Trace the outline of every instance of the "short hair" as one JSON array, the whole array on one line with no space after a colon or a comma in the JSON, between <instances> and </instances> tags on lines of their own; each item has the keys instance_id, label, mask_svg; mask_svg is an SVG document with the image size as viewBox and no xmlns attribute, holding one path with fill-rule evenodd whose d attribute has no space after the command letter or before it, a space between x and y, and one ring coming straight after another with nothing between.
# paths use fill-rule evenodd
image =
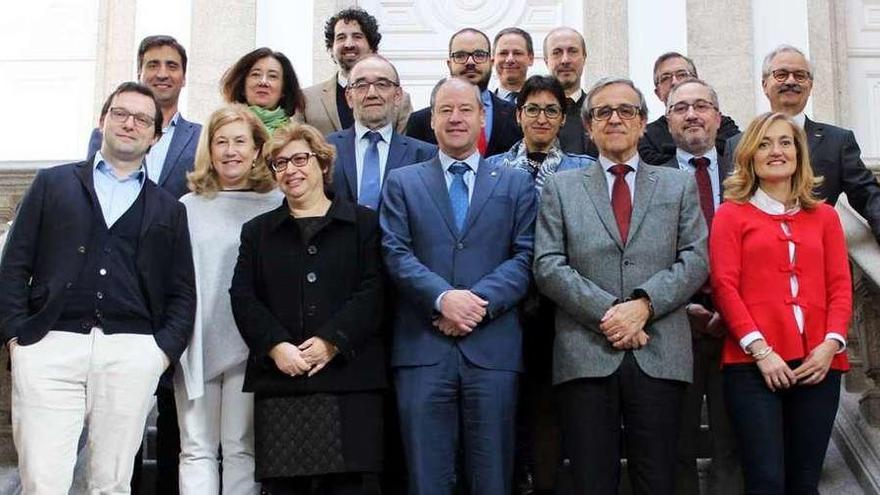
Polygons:
<instances>
[{"instance_id":1,"label":"short hair","mask_svg":"<svg viewBox=\"0 0 880 495\"><path fill-rule=\"evenodd\" d=\"M670 90L667 97L667 109L673 95L682 87L689 84L696 84L707 88L710 96L711 101L718 111L720 111L720 106L717 93L712 86L703 80L699 79L689 79L676 83Z\"/></svg>"},{"instance_id":2,"label":"short hair","mask_svg":"<svg viewBox=\"0 0 880 495\"><path fill-rule=\"evenodd\" d=\"M788 44L780 44L764 57L762 65L762 82L770 75L771 69L771 61L778 55L786 52L799 54L806 60L811 79L813 78L814 72L814 68L812 63L802 50Z\"/></svg>"},{"instance_id":3,"label":"short hair","mask_svg":"<svg viewBox=\"0 0 880 495\"><path fill-rule=\"evenodd\" d=\"M431 92L430 99L430 107L432 114L434 110L436 102L436 96L440 89L447 84L448 84L455 80L458 80L468 84L474 88L475 98L481 109L482 105L481 95L479 87L463 77L457 76L450 76L442 78L436 83Z\"/></svg>"},{"instance_id":4,"label":"short hair","mask_svg":"<svg viewBox=\"0 0 880 495\"><path fill-rule=\"evenodd\" d=\"M379 60L385 63L390 66L394 74L395 80L394 82L400 84L400 77L398 72L396 68L392 62L386 58L380 55L376 54L371 54L360 59L353 65L349 75L354 71L354 68L362 62L372 59Z\"/></svg>"},{"instance_id":5,"label":"short hair","mask_svg":"<svg viewBox=\"0 0 880 495\"><path fill-rule=\"evenodd\" d=\"M757 189L759 184L754 165L754 157L770 126L777 121L783 121L789 124L793 132L797 155L795 171L791 179L791 198L797 199L802 208L811 209L823 201L816 197L813 191L823 180L819 177L815 177L811 166L806 135L802 128L789 117L781 113L767 112L755 118L744 132L734 153L734 170L723 183L724 199L739 203L747 203Z\"/></svg>"},{"instance_id":6,"label":"short hair","mask_svg":"<svg viewBox=\"0 0 880 495\"><path fill-rule=\"evenodd\" d=\"M659 56L656 60L653 67L653 81L655 86L659 83L657 71L658 71L661 64L668 60L675 58L680 58L684 60L690 71L695 78L699 77L696 67L692 59L678 52L670 51Z\"/></svg>"},{"instance_id":7,"label":"short hair","mask_svg":"<svg viewBox=\"0 0 880 495\"><path fill-rule=\"evenodd\" d=\"M500 38L505 35L511 34L521 36L525 40L526 46L526 50L529 56L534 56L533 41L529 32L517 27L510 27L500 30L495 36L492 45L496 47Z\"/></svg>"},{"instance_id":8,"label":"short hair","mask_svg":"<svg viewBox=\"0 0 880 495\"><path fill-rule=\"evenodd\" d=\"M588 92L581 110L581 119L585 124L589 124L592 119L590 112L592 99L598 92L608 86L616 84L623 84L634 90L638 96L639 100L639 110L641 118L648 119L648 109L646 101L643 94L630 79L621 77L605 77L595 83Z\"/></svg>"},{"instance_id":9,"label":"short hair","mask_svg":"<svg viewBox=\"0 0 880 495\"><path fill-rule=\"evenodd\" d=\"M166 35L152 35L144 38L140 44L137 53L137 72L139 76L142 70L145 54L148 50L164 46L169 46L176 50L180 56L183 73L186 74L188 61L186 50L174 37Z\"/></svg>"},{"instance_id":10,"label":"short hair","mask_svg":"<svg viewBox=\"0 0 880 495\"><path fill-rule=\"evenodd\" d=\"M336 153L335 146L327 142L321 132L309 125L296 122L292 122L282 127L278 128L263 147L263 155L268 165L272 159L276 158L279 152L292 141L304 140L315 154L322 173L325 192L330 192L333 178L333 170ZM274 172L268 169L273 177L277 179Z\"/></svg>"},{"instance_id":11,"label":"short hair","mask_svg":"<svg viewBox=\"0 0 880 495\"><path fill-rule=\"evenodd\" d=\"M267 192L275 187L273 178L266 166L261 151L263 146L269 137L268 133L260 120L245 105L236 103L223 106L213 112L202 129L198 144L194 162L194 170L187 174L188 189L196 194L211 198L221 189L217 173L212 163L211 146L215 134L222 127L233 122L244 122L249 129L258 154L248 177L249 187L259 193Z\"/></svg>"},{"instance_id":12,"label":"short hair","mask_svg":"<svg viewBox=\"0 0 880 495\"><path fill-rule=\"evenodd\" d=\"M274 51L266 46L247 53L225 72L221 79L221 92L227 103L238 103L247 104L245 93L245 84L248 73L258 60L268 57L272 57L277 60L282 67L282 90L279 106L283 108L287 116L291 116L304 109L305 99L299 84L297 76L290 61L282 52Z\"/></svg>"},{"instance_id":13,"label":"short hair","mask_svg":"<svg viewBox=\"0 0 880 495\"><path fill-rule=\"evenodd\" d=\"M492 49L492 45L490 40L488 36L482 31L478 29L470 27L466 27L459 30L450 36L448 46L448 53L451 54L452 52L452 46L454 39L458 36L467 32L473 33L482 36L485 40L488 46L488 50L491 54Z\"/></svg>"},{"instance_id":14,"label":"short hair","mask_svg":"<svg viewBox=\"0 0 880 495\"><path fill-rule=\"evenodd\" d=\"M526 80L516 99L516 106L518 110L522 108L529 97L533 94L541 92L547 92L553 95L558 101L563 113L567 110L567 101L563 87L556 77L545 75L533 75Z\"/></svg>"},{"instance_id":15,"label":"short hair","mask_svg":"<svg viewBox=\"0 0 880 495\"><path fill-rule=\"evenodd\" d=\"M159 103L151 89L145 85L138 82L131 81L121 83L106 99L102 107L99 120L103 121L110 109L113 99L119 94L131 92L140 94L149 97L154 104L155 108L154 116L154 130L156 139L162 135L162 130L163 118Z\"/></svg>"},{"instance_id":16,"label":"short hair","mask_svg":"<svg viewBox=\"0 0 880 495\"><path fill-rule=\"evenodd\" d=\"M547 50L547 41L551 35L558 33L556 32L567 31L572 32L578 35L583 53L586 57L586 47L585 40L583 36L580 32L573 28L566 26L560 26L555 28L548 32L544 39L542 43L542 48L545 58L548 55Z\"/></svg>"},{"instance_id":17,"label":"short hair","mask_svg":"<svg viewBox=\"0 0 880 495\"><path fill-rule=\"evenodd\" d=\"M348 22L355 21L358 23L372 51L377 52L382 36L376 18L361 8L354 7L342 10L329 18L326 22L324 26L325 48L328 50L332 49L335 38L335 28L337 23L341 20Z\"/></svg>"}]
</instances>

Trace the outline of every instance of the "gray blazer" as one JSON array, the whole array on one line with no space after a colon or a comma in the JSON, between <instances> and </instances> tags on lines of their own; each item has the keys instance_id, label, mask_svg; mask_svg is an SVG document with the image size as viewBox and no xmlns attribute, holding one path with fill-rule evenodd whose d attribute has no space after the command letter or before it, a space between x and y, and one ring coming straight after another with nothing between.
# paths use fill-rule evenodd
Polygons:
<instances>
[{"instance_id":1,"label":"gray blazer","mask_svg":"<svg viewBox=\"0 0 880 495\"><path fill-rule=\"evenodd\" d=\"M691 334L684 306L705 281L708 275L707 228L700 208L695 179L684 171L640 163L636 174L629 242L623 247L611 206L605 174L598 162L588 167L554 174L545 185L536 226L534 273L539 290L556 303L556 334L553 359L553 383L557 384L579 378L609 376L619 367L625 352L613 349L599 329L600 320L609 307L641 289L650 296L655 313L645 330L652 338L646 346L633 352L639 367L650 377L690 382L692 378Z\"/></svg>"}]
</instances>

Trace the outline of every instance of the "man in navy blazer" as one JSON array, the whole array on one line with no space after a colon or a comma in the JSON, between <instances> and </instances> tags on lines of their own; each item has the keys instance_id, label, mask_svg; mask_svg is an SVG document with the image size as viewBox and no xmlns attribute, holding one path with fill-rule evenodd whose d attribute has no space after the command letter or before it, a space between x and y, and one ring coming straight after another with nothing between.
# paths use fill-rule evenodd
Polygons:
<instances>
[{"instance_id":1,"label":"man in navy blazer","mask_svg":"<svg viewBox=\"0 0 880 495\"><path fill-rule=\"evenodd\" d=\"M376 55L370 55L356 63L350 72L346 98L353 111L354 123L352 127L329 134L326 139L336 147L337 153L333 183L336 195L377 210L382 183L390 170L407 165L428 160L437 154L437 146L398 134L394 128L393 118L402 100L402 91L396 69L386 58Z\"/></svg>"},{"instance_id":2,"label":"man in navy blazer","mask_svg":"<svg viewBox=\"0 0 880 495\"><path fill-rule=\"evenodd\" d=\"M522 368L521 330L517 308L529 285L536 210L536 196L530 175L515 169L491 165L480 157L476 145L485 117L478 88L464 79L452 78L439 82L431 94L432 123L439 145L438 158L392 171L387 177L380 212L385 265L400 294L395 307L392 358L404 446L409 466L409 494L451 494L456 481L456 453L463 450L464 482L474 494L505 494L511 492L515 405L518 375Z\"/></svg>"},{"instance_id":3,"label":"man in navy blazer","mask_svg":"<svg viewBox=\"0 0 880 495\"><path fill-rule=\"evenodd\" d=\"M88 425L88 491L92 493L127 493L135 456L160 375L183 351L189 340L195 314L194 274L185 208L171 195L144 178L144 156L160 132L161 112L151 90L134 82L122 84L105 102L100 125L107 138L92 160L41 170L23 199L5 248L0 271L0 334L11 355L13 432L24 493L67 493L72 480L78 442L84 423Z\"/></svg>"},{"instance_id":4,"label":"man in navy blazer","mask_svg":"<svg viewBox=\"0 0 880 495\"><path fill-rule=\"evenodd\" d=\"M151 89L159 102L162 113L162 136L150 150L146 158L147 174L149 179L178 198L189 192L187 185L186 174L193 170L194 159L201 129L201 125L185 120L179 113L178 105L180 93L186 82L187 55L185 49L173 37L162 35L156 35L143 38L138 51L138 80ZM102 145L102 134L100 129L95 128L90 137L87 156L91 158Z\"/></svg>"}]
</instances>

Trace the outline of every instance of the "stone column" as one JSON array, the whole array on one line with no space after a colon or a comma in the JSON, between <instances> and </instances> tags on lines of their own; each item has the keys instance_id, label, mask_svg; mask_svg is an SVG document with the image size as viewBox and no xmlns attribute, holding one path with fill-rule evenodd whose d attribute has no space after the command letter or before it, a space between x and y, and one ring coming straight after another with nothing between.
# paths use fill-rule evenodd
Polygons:
<instances>
[{"instance_id":1,"label":"stone column","mask_svg":"<svg viewBox=\"0 0 880 495\"><path fill-rule=\"evenodd\" d=\"M584 14L584 25L581 29L585 39L587 60L582 83L583 87L588 89L599 79L606 76L629 76L628 26L627 3L615 0L584 0L583 4Z\"/></svg>"},{"instance_id":2,"label":"stone column","mask_svg":"<svg viewBox=\"0 0 880 495\"><path fill-rule=\"evenodd\" d=\"M100 0L98 26L97 48L94 103L96 121L103 103L107 96L122 82L133 79L135 71L135 61L132 50L136 43L135 36L136 0Z\"/></svg>"},{"instance_id":3,"label":"stone column","mask_svg":"<svg viewBox=\"0 0 880 495\"><path fill-rule=\"evenodd\" d=\"M839 49L843 49L842 58L845 63L845 29L842 20L838 26L838 9L835 4L845 3L828 0L808 0L808 12L810 56L814 71L814 84L811 96L813 120L827 122L840 122L842 91L848 87L845 66L842 71L839 63L841 56Z\"/></svg>"}]
</instances>

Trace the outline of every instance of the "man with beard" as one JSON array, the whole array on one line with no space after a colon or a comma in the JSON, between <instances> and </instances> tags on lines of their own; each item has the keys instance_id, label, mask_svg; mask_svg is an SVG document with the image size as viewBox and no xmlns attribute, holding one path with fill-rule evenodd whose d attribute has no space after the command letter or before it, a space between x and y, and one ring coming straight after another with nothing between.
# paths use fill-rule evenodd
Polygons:
<instances>
[{"instance_id":1,"label":"man with beard","mask_svg":"<svg viewBox=\"0 0 880 495\"><path fill-rule=\"evenodd\" d=\"M673 86L687 80L698 78L697 70L692 60L677 52L668 52L658 57L654 65L653 75L655 88L654 92L659 100L666 104L668 95ZM662 165L676 157L676 145L670 132L666 115L662 115L649 124L639 144L639 153L643 160L650 164ZM732 118L722 115L720 126L718 130L715 145L719 154L723 154L726 140L740 132Z\"/></svg>"},{"instance_id":2,"label":"man with beard","mask_svg":"<svg viewBox=\"0 0 880 495\"><path fill-rule=\"evenodd\" d=\"M483 158L508 151L523 136L515 118L515 109L514 105L495 96L488 88L492 69L490 41L486 34L474 28L463 28L451 36L449 44L449 57L447 61L450 76L463 78L478 86L485 115L485 124L478 136L477 147ZM412 113L406 128L406 135L431 143L438 143L431 125L431 106Z\"/></svg>"},{"instance_id":3,"label":"man with beard","mask_svg":"<svg viewBox=\"0 0 880 495\"><path fill-rule=\"evenodd\" d=\"M510 27L501 30L496 35L493 43L494 49L493 55L495 68L499 81L499 86L495 91L496 96L516 105L516 99L525 81L529 67L533 66L534 56L533 43L530 33L516 27Z\"/></svg>"},{"instance_id":4,"label":"man with beard","mask_svg":"<svg viewBox=\"0 0 880 495\"><path fill-rule=\"evenodd\" d=\"M354 117L346 97L345 90L349 80L349 72L360 59L377 52L382 37L375 17L360 8L348 8L329 18L324 27L325 46L338 69L337 73L327 80L304 89L306 106L303 112L294 115L293 119L313 126L325 135L337 131L351 127L354 122ZM392 120L398 132L403 131L412 108L409 95L403 91L400 101L395 107L394 115Z\"/></svg>"},{"instance_id":5,"label":"man with beard","mask_svg":"<svg viewBox=\"0 0 880 495\"><path fill-rule=\"evenodd\" d=\"M785 114L802 126L807 135L811 165L815 175L823 177L823 181L815 193L833 206L841 193L845 193L849 204L868 221L875 239L880 243L880 185L861 160L861 152L852 131L829 124L813 121L805 115L804 110L813 86L813 68L801 50L789 45L780 45L765 57L762 68L762 85L772 111ZM722 160L726 164L732 164L735 150L741 134L729 139Z\"/></svg>"},{"instance_id":6,"label":"man with beard","mask_svg":"<svg viewBox=\"0 0 880 495\"><path fill-rule=\"evenodd\" d=\"M710 443L712 461L707 482L709 493L722 495L743 493L742 482L733 434L725 409L720 362L726 330L719 314L714 308L707 284L693 296L686 309L690 324L694 365L693 370L693 382L687 386L682 405L681 427L679 437L675 493L682 495L700 495L696 459L698 439L700 435L702 403L705 395L712 439ZM711 223L722 196L723 180L729 172L719 166L719 154L716 148L717 136L723 119L715 90L701 80L689 77L669 89L666 94L668 105L664 122L668 122L668 132L676 147L674 157L663 165L693 174L696 180L701 209L711 234Z\"/></svg>"}]
</instances>

